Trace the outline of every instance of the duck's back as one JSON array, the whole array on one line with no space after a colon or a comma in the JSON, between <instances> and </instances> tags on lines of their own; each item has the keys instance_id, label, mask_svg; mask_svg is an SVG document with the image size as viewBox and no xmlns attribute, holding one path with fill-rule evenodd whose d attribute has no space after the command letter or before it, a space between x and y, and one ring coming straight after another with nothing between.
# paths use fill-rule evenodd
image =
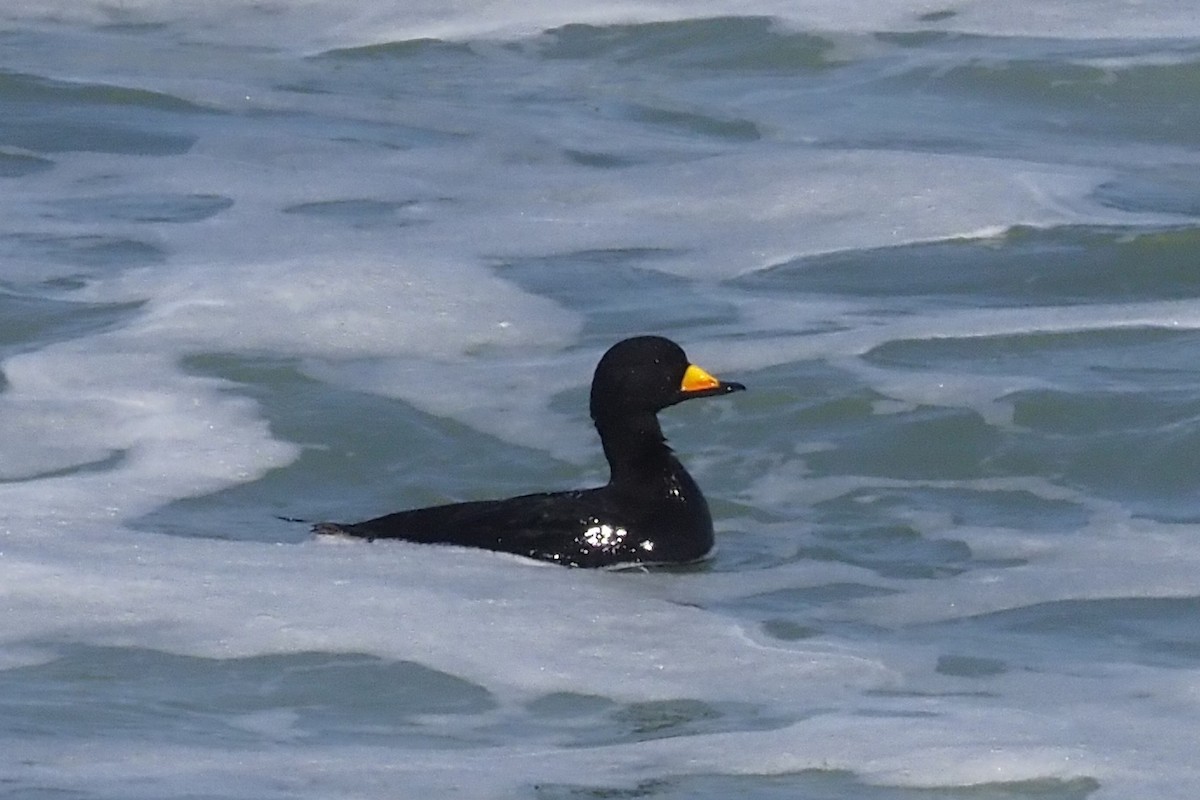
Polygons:
<instances>
[{"instance_id":1,"label":"duck's back","mask_svg":"<svg viewBox=\"0 0 1200 800\"><path fill-rule=\"evenodd\" d=\"M596 567L642 563L687 563L703 557L713 546L712 522L706 503L695 482L681 469L661 486L642 486L625 489L611 485L594 489L525 495L502 500L468 502L403 511L354 524L322 524L316 532L372 539L397 539L419 543L455 545L499 551L573 566Z\"/></svg>"}]
</instances>

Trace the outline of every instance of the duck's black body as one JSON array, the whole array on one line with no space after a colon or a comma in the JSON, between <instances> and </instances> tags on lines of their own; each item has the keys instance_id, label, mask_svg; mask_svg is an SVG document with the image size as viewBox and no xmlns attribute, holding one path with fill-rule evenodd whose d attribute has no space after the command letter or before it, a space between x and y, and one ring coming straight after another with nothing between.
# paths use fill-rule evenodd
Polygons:
<instances>
[{"instance_id":1,"label":"duck's black body","mask_svg":"<svg viewBox=\"0 0 1200 800\"><path fill-rule=\"evenodd\" d=\"M689 362L679 346L662 337L636 337L615 344L600 361L592 383L591 410L612 473L608 485L594 489L526 495L503 500L469 502L404 511L354 524L321 523L313 529L318 533L373 539L386 538L484 548L580 567L594 567L638 563L685 563L702 558L713 546L713 526L708 506L698 486L666 445L655 413L686 399L724 394L745 389L741 384L720 382Z\"/></svg>"}]
</instances>

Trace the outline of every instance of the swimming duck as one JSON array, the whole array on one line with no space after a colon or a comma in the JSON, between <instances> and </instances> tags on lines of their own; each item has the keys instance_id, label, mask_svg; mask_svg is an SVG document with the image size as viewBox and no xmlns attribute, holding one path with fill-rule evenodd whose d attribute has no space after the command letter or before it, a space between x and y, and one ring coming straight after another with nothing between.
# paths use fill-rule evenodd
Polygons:
<instances>
[{"instance_id":1,"label":"swimming duck","mask_svg":"<svg viewBox=\"0 0 1200 800\"><path fill-rule=\"evenodd\" d=\"M592 489L530 494L506 499L466 502L397 512L358 523L318 523L313 530L319 534L484 548L577 567L602 567L629 564L687 563L703 558L713 546L713 527L709 508L700 488L667 446L656 413L685 400L722 395L744 390L743 384L720 381L688 360L680 345L660 336L640 336L617 342L599 360L591 385L590 411L611 471L608 484Z\"/></svg>"}]
</instances>

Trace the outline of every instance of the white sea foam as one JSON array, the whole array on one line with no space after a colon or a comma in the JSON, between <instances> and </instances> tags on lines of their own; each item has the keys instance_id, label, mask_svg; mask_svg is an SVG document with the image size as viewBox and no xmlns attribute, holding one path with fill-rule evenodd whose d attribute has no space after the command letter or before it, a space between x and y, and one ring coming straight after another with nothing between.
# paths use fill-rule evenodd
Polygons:
<instances>
[{"instance_id":1,"label":"white sea foam","mask_svg":"<svg viewBox=\"0 0 1200 800\"><path fill-rule=\"evenodd\" d=\"M1162 598L1192 598L1200 595L1200 558L1189 545L1194 538L1193 526L1130 519L1128 513L1099 503L1091 523L1076 532L1059 534L1051 543L1044 539L1033 541L1020 531L959 527L941 532L986 553L1029 560L1027 567L975 571L940 583L901 604L866 599L853 603L858 612L889 625L962 618L1043 603L1070 600L1098 600L1117 597ZM936 528L929 535L939 536Z\"/></svg>"},{"instance_id":2,"label":"white sea foam","mask_svg":"<svg viewBox=\"0 0 1200 800\"><path fill-rule=\"evenodd\" d=\"M890 684L895 676L868 655L825 646L773 647L749 642L739 627L718 616L640 591L650 577L557 570L488 553L463 551L446 560L444 549L418 546L342 547L315 542L296 547L197 540L171 541L168 549L158 537L133 534L56 532L44 524L36 535L9 534L4 545L6 579L0 592L8 610L3 636L5 643L64 637L96 644L149 647L200 656L229 657L305 651L358 652L417 662L477 682L508 701L581 689L630 702L683 697L812 704L815 692L828 699L842 691ZM744 674L735 681L713 664L726 664ZM793 685L789 700L775 696L782 685ZM79 548L86 548L91 558L78 559ZM513 561L498 571L496 560Z\"/></svg>"}]
</instances>

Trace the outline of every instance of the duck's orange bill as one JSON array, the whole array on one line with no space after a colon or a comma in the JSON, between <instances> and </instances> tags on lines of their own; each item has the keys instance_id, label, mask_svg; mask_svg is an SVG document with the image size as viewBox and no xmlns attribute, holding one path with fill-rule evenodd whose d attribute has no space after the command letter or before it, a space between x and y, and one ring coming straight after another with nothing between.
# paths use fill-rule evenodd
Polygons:
<instances>
[{"instance_id":1,"label":"duck's orange bill","mask_svg":"<svg viewBox=\"0 0 1200 800\"><path fill-rule=\"evenodd\" d=\"M701 391L718 388L721 384L717 379L696 365L689 365L683 377L681 385L681 389L684 393Z\"/></svg>"}]
</instances>

